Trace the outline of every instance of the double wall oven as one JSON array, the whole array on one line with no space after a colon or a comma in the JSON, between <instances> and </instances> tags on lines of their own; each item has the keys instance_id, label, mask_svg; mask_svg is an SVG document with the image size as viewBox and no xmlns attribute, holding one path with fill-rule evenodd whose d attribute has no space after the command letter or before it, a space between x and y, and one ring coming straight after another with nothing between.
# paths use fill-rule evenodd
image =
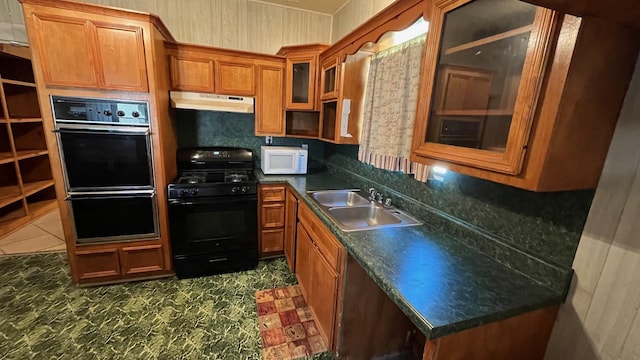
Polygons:
<instances>
[{"instance_id":1,"label":"double wall oven","mask_svg":"<svg viewBox=\"0 0 640 360\"><path fill-rule=\"evenodd\" d=\"M67 196L70 206L77 243L94 243L158 237L157 201L155 189L151 141L147 102L141 102L101 99L76 98L51 96L58 146L60 153Z\"/></svg>"}]
</instances>

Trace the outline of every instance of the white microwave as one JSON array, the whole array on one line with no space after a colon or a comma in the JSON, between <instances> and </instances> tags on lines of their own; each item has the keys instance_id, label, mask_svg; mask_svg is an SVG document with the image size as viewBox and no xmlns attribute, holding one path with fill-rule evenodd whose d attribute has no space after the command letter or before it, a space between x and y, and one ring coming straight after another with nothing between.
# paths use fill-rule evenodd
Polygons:
<instances>
[{"instance_id":1,"label":"white microwave","mask_svg":"<svg viewBox=\"0 0 640 360\"><path fill-rule=\"evenodd\" d=\"M261 168L264 174L307 174L308 150L300 147L268 146L261 146Z\"/></svg>"}]
</instances>

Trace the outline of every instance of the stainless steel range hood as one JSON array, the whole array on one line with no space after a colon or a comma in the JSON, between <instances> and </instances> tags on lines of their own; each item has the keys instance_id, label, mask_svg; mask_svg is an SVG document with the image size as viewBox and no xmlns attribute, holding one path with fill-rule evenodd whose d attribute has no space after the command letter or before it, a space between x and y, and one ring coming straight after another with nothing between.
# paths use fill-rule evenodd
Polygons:
<instances>
[{"instance_id":1,"label":"stainless steel range hood","mask_svg":"<svg viewBox=\"0 0 640 360\"><path fill-rule=\"evenodd\" d=\"M254 113L254 98L250 97L234 96L218 95L206 93L172 91L170 91L171 104L173 108L218 111L244 113Z\"/></svg>"}]
</instances>

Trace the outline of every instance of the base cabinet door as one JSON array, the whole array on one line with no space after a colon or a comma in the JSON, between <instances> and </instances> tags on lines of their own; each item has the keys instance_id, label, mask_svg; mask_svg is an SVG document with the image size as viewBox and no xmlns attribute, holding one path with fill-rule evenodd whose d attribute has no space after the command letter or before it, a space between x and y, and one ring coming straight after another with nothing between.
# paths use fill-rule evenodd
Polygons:
<instances>
[{"instance_id":1,"label":"base cabinet door","mask_svg":"<svg viewBox=\"0 0 640 360\"><path fill-rule=\"evenodd\" d=\"M107 278L121 275L121 268L117 248L107 248L109 249L89 250L84 250L76 251L75 258L79 280L91 280L100 281L101 278Z\"/></svg>"},{"instance_id":2,"label":"base cabinet door","mask_svg":"<svg viewBox=\"0 0 640 360\"><path fill-rule=\"evenodd\" d=\"M161 244L154 244L152 245L148 245L125 247L121 248L122 268L123 274L130 275L149 272L160 271L164 269L164 258Z\"/></svg>"},{"instance_id":3,"label":"base cabinet door","mask_svg":"<svg viewBox=\"0 0 640 360\"><path fill-rule=\"evenodd\" d=\"M332 344L334 335L334 320L336 317L337 295L339 284L339 275L328 263L318 248L318 244L310 235L303 225L298 223L297 261L296 274L303 291L303 294L314 315L319 330L329 348L332 348Z\"/></svg>"},{"instance_id":4,"label":"base cabinet door","mask_svg":"<svg viewBox=\"0 0 640 360\"><path fill-rule=\"evenodd\" d=\"M301 286L305 299L310 300L312 296L312 283L313 265L311 259L313 246L310 237L302 225L298 223L297 228L298 240L296 250L296 256L297 262L296 275L300 286Z\"/></svg>"},{"instance_id":5,"label":"base cabinet door","mask_svg":"<svg viewBox=\"0 0 640 360\"><path fill-rule=\"evenodd\" d=\"M336 302L336 297L338 285L338 276L334 270L328 265L316 247L312 247L310 261L312 268L311 282L312 296L309 300L309 304L312 308L320 331L329 345L333 336Z\"/></svg>"}]
</instances>

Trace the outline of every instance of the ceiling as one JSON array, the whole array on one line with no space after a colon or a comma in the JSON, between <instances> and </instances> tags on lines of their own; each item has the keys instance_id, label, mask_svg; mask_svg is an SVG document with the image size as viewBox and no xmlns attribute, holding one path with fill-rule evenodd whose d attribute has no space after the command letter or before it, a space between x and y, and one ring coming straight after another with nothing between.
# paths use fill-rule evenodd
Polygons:
<instances>
[{"instance_id":1,"label":"ceiling","mask_svg":"<svg viewBox=\"0 0 640 360\"><path fill-rule=\"evenodd\" d=\"M332 15L346 3L350 0L257 0L255 1L280 5L295 8L317 12Z\"/></svg>"}]
</instances>

